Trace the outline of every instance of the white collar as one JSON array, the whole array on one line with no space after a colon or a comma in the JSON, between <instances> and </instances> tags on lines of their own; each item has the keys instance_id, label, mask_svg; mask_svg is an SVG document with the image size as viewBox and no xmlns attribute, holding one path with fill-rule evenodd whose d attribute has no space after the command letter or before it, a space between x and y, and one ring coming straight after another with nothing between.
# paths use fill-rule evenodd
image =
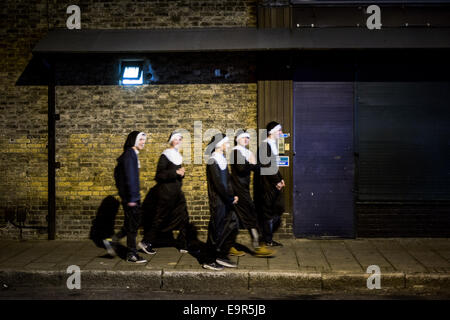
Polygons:
<instances>
[{"instance_id":1,"label":"white collar","mask_svg":"<svg viewBox=\"0 0 450 320\"><path fill-rule=\"evenodd\" d=\"M233 149L234 150L239 150L244 157L248 162L251 154L251 151L248 149L240 145L236 145Z\"/></svg>"},{"instance_id":2,"label":"white collar","mask_svg":"<svg viewBox=\"0 0 450 320\"><path fill-rule=\"evenodd\" d=\"M183 159L180 153L174 148L168 148L164 150L162 154L164 154L169 160L170 161L176 165L181 165L183 160Z\"/></svg>"},{"instance_id":3,"label":"white collar","mask_svg":"<svg viewBox=\"0 0 450 320\"><path fill-rule=\"evenodd\" d=\"M137 156L139 153L139 151L137 149L133 148L132 148L136 154Z\"/></svg>"},{"instance_id":4,"label":"white collar","mask_svg":"<svg viewBox=\"0 0 450 320\"><path fill-rule=\"evenodd\" d=\"M211 158L215 159L221 170L225 170L227 167L227 161L223 154L214 152L213 153L211 157Z\"/></svg>"},{"instance_id":5,"label":"white collar","mask_svg":"<svg viewBox=\"0 0 450 320\"><path fill-rule=\"evenodd\" d=\"M276 140L269 138L267 138L267 139L263 141L266 142L270 145L271 149L273 155L277 156L278 154L278 147L276 141Z\"/></svg>"}]
</instances>

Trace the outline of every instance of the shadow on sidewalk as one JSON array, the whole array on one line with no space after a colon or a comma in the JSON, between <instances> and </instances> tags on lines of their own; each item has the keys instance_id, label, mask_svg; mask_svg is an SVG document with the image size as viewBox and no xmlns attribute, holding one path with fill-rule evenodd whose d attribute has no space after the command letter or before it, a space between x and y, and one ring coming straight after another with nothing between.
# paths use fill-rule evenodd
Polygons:
<instances>
[{"instance_id":1,"label":"shadow on sidewalk","mask_svg":"<svg viewBox=\"0 0 450 320\"><path fill-rule=\"evenodd\" d=\"M93 219L92 224L90 231L89 239L93 241L97 247L105 248L103 244L103 239L110 238L114 234L114 230L115 220L119 209L120 203L117 199L110 195L103 199L97 211L96 217Z\"/></svg>"}]
</instances>

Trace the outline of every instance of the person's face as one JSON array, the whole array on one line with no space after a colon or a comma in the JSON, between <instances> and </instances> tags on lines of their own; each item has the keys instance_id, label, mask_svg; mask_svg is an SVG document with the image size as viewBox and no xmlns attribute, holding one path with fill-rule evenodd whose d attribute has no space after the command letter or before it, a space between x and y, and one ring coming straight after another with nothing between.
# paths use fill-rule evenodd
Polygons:
<instances>
[{"instance_id":1,"label":"person's face","mask_svg":"<svg viewBox=\"0 0 450 320\"><path fill-rule=\"evenodd\" d=\"M282 129L278 130L272 133L272 137L277 140L279 139L282 134Z\"/></svg>"},{"instance_id":2,"label":"person's face","mask_svg":"<svg viewBox=\"0 0 450 320\"><path fill-rule=\"evenodd\" d=\"M182 137L178 137L174 139L173 139L171 143L171 144L174 148L179 149L181 146L183 137L182 139Z\"/></svg>"},{"instance_id":3,"label":"person's face","mask_svg":"<svg viewBox=\"0 0 450 320\"><path fill-rule=\"evenodd\" d=\"M240 146L244 146L244 147L248 145L249 143L249 139L248 137L245 137L238 139L238 143Z\"/></svg>"},{"instance_id":4,"label":"person's face","mask_svg":"<svg viewBox=\"0 0 450 320\"><path fill-rule=\"evenodd\" d=\"M137 146L136 147L139 151L144 149L145 145L146 139L145 137L141 137L138 142Z\"/></svg>"},{"instance_id":5,"label":"person's face","mask_svg":"<svg viewBox=\"0 0 450 320\"><path fill-rule=\"evenodd\" d=\"M230 144L231 143L228 142L224 143L221 147L223 153L226 153L230 146Z\"/></svg>"}]
</instances>

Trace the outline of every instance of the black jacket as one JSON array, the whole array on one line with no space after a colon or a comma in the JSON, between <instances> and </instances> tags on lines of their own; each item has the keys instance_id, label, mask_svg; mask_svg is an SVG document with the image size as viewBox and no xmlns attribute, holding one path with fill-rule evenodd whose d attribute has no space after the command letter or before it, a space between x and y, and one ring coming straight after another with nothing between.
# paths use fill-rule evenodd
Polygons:
<instances>
[{"instance_id":1,"label":"black jacket","mask_svg":"<svg viewBox=\"0 0 450 320\"><path fill-rule=\"evenodd\" d=\"M121 156L117 160L118 162L114 174L116 185L123 202L127 203L130 202L136 202L140 200L139 172L137 155L135 151L132 147L135 143L136 138L140 131L134 131L128 135L128 136L124 146L124 151Z\"/></svg>"},{"instance_id":2,"label":"black jacket","mask_svg":"<svg viewBox=\"0 0 450 320\"><path fill-rule=\"evenodd\" d=\"M118 172L114 175L116 175L116 185L118 189L120 196L124 202L136 202L140 200L139 172L137 155L133 148L128 148L118 159L118 163L116 169Z\"/></svg>"}]
</instances>

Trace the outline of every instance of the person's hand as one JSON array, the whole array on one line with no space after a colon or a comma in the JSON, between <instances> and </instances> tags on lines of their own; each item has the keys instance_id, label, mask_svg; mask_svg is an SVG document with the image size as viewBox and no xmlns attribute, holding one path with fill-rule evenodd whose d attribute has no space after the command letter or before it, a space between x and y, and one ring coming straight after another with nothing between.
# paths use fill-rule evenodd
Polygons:
<instances>
[{"instance_id":1,"label":"person's hand","mask_svg":"<svg viewBox=\"0 0 450 320\"><path fill-rule=\"evenodd\" d=\"M183 177L185 174L185 168L183 167L179 168L181 169L176 170L176 173L181 176Z\"/></svg>"},{"instance_id":2,"label":"person's hand","mask_svg":"<svg viewBox=\"0 0 450 320\"><path fill-rule=\"evenodd\" d=\"M282 186L283 187L287 186L285 185L285 181L283 180L281 180Z\"/></svg>"},{"instance_id":3,"label":"person's hand","mask_svg":"<svg viewBox=\"0 0 450 320\"><path fill-rule=\"evenodd\" d=\"M237 196L234 196L234 199L233 204L237 204L239 199Z\"/></svg>"},{"instance_id":4,"label":"person's hand","mask_svg":"<svg viewBox=\"0 0 450 320\"><path fill-rule=\"evenodd\" d=\"M129 202L128 205L129 207L133 207L137 205L137 203L135 202Z\"/></svg>"},{"instance_id":5,"label":"person's hand","mask_svg":"<svg viewBox=\"0 0 450 320\"><path fill-rule=\"evenodd\" d=\"M276 186L277 190L279 190L283 189L283 188L285 185L283 180L279 181L281 182L278 182Z\"/></svg>"}]
</instances>

